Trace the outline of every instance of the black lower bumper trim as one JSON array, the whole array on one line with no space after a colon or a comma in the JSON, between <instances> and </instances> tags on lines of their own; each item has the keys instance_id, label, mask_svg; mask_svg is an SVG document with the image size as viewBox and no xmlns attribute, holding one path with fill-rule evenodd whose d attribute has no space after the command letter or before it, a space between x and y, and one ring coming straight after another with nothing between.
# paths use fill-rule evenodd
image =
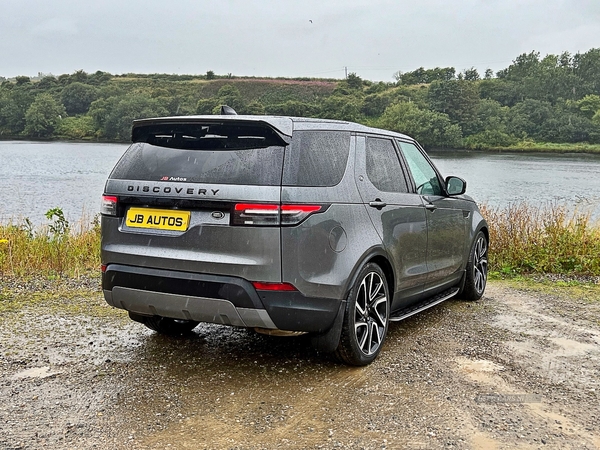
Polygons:
<instances>
[{"instance_id":1,"label":"black lower bumper trim","mask_svg":"<svg viewBox=\"0 0 600 450\"><path fill-rule=\"evenodd\" d=\"M230 301L235 307L265 309L251 283L241 278L193 273L110 264L104 273L102 279L102 289L111 290L116 286L140 290L196 297L201 297L226 300Z\"/></svg>"},{"instance_id":2,"label":"black lower bumper trim","mask_svg":"<svg viewBox=\"0 0 600 450\"><path fill-rule=\"evenodd\" d=\"M308 297L304 296L299 292L285 292L257 291L260 297L264 306L272 320L279 329L293 331L301 331L322 333L327 330L332 326L337 315L341 300L337 299Z\"/></svg>"},{"instance_id":3,"label":"black lower bumper trim","mask_svg":"<svg viewBox=\"0 0 600 450\"><path fill-rule=\"evenodd\" d=\"M225 300L231 303L233 307L251 310L265 310L273 323L279 330L322 333L332 326L336 318L341 300L326 298L307 297L296 291L257 291L249 281L241 278L227 276L184 272L114 264L109 264L102 276L102 287L105 292L109 292L116 288L123 288L142 292L168 294L193 298Z\"/></svg>"}]
</instances>

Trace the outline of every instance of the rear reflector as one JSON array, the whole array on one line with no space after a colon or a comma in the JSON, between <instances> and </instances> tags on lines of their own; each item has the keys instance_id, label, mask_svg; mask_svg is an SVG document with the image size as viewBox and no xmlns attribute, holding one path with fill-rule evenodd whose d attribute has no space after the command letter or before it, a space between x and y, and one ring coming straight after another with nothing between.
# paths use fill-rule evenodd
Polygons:
<instances>
[{"instance_id":1,"label":"rear reflector","mask_svg":"<svg viewBox=\"0 0 600 450\"><path fill-rule=\"evenodd\" d=\"M327 208L322 205L297 205L289 204L285 205L269 204L258 204L241 203L235 204L232 216L232 225L260 226L297 225L313 214L325 211Z\"/></svg>"},{"instance_id":2,"label":"rear reflector","mask_svg":"<svg viewBox=\"0 0 600 450\"><path fill-rule=\"evenodd\" d=\"M106 264L102 264L101 267L101 272L104 273L106 272L107 266Z\"/></svg>"},{"instance_id":3,"label":"rear reflector","mask_svg":"<svg viewBox=\"0 0 600 450\"><path fill-rule=\"evenodd\" d=\"M103 195L102 198L101 209L101 213L105 215L109 215L114 216L117 214L117 210L118 198L115 196L111 196Z\"/></svg>"},{"instance_id":4,"label":"rear reflector","mask_svg":"<svg viewBox=\"0 0 600 450\"><path fill-rule=\"evenodd\" d=\"M288 283L282 283L260 282L252 282L253 286L258 290L273 291L298 291L292 284Z\"/></svg>"}]
</instances>

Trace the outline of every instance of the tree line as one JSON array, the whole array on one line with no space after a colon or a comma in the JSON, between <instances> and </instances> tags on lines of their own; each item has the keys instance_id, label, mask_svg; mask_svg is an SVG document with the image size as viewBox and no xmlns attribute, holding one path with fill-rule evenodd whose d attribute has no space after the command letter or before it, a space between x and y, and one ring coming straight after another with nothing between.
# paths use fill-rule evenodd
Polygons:
<instances>
[{"instance_id":1,"label":"tree line","mask_svg":"<svg viewBox=\"0 0 600 450\"><path fill-rule=\"evenodd\" d=\"M57 139L123 141L129 140L132 119L173 115L214 114L226 103L241 114L261 114L302 116L348 120L409 134L428 147L474 148L503 148L534 143L583 143L600 144L600 47L583 53L540 56L538 51L520 55L506 68L494 73L489 69L481 76L474 67L458 73L453 67L414 70L394 74L396 82L370 82L351 72L345 80L301 79L264 79L218 75L211 71L203 75L128 74L116 75L100 71L90 74L83 71L33 80L23 75L0 83L0 139Z\"/></svg>"}]
</instances>

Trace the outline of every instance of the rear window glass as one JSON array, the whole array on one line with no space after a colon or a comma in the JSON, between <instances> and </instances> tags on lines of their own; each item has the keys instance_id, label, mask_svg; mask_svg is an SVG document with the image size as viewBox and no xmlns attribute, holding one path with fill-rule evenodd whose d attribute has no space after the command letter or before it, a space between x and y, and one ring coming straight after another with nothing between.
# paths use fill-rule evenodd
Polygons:
<instances>
[{"instance_id":1,"label":"rear window glass","mask_svg":"<svg viewBox=\"0 0 600 450\"><path fill-rule=\"evenodd\" d=\"M290 186L313 186L324 187L337 185L341 180L344 174L348 159L350 142L350 132L316 131L295 131L291 146L286 147L285 156L285 164L283 178L283 185Z\"/></svg>"},{"instance_id":2,"label":"rear window glass","mask_svg":"<svg viewBox=\"0 0 600 450\"><path fill-rule=\"evenodd\" d=\"M116 179L159 181L173 181L224 184L251 185L280 185L282 173L284 147L278 146L271 146L264 148L253 148L241 150L224 150L219 148L205 149L194 149L168 148L143 142L139 142L131 145L113 171L110 177Z\"/></svg>"}]
</instances>

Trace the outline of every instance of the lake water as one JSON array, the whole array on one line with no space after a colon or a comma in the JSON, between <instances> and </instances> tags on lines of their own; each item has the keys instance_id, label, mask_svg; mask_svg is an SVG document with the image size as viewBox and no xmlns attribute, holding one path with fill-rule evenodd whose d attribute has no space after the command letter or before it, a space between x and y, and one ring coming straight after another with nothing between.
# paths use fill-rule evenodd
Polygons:
<instances>
[{"instance_id":1,"label":"lake water","mask_svg":"<svg viewBox=\"0 0 600 450\"><path fill-rule=\"evenodd\" d=\"M72 222L87 217L91 221L99 210L101 197L106 179L112 168L128 146L127 144L74 143L52 142L0 141L0 223L11 221L20 223L26 217L36 224L46 223L45 212L54 207L62 208L68 220Z\"/></svg>"},{"instance_id":2,"label":"lake water","mask_svg":"<svg viewBox=\"0 0 600 450\"><path fill-rule=\"evenodd\" d=\"M53 142L0 141L0 223L12 222L19 223L26 217L36 224L47 223L43 213L54 207L62 208L69 221L73 222L85 217L90 221L98 212L105 181L111 169L127 147L127 144L72 143ZM512 202L525 201L535 204L554 202L590 209L596 217L600 217L600 155L564 154L550 154L484 153L457 151L431 152L432 158L444 176L457 175L468 181L467 192L479 202L485 202L492 206L503 206Z\"/></svg>"}]
</instances>

